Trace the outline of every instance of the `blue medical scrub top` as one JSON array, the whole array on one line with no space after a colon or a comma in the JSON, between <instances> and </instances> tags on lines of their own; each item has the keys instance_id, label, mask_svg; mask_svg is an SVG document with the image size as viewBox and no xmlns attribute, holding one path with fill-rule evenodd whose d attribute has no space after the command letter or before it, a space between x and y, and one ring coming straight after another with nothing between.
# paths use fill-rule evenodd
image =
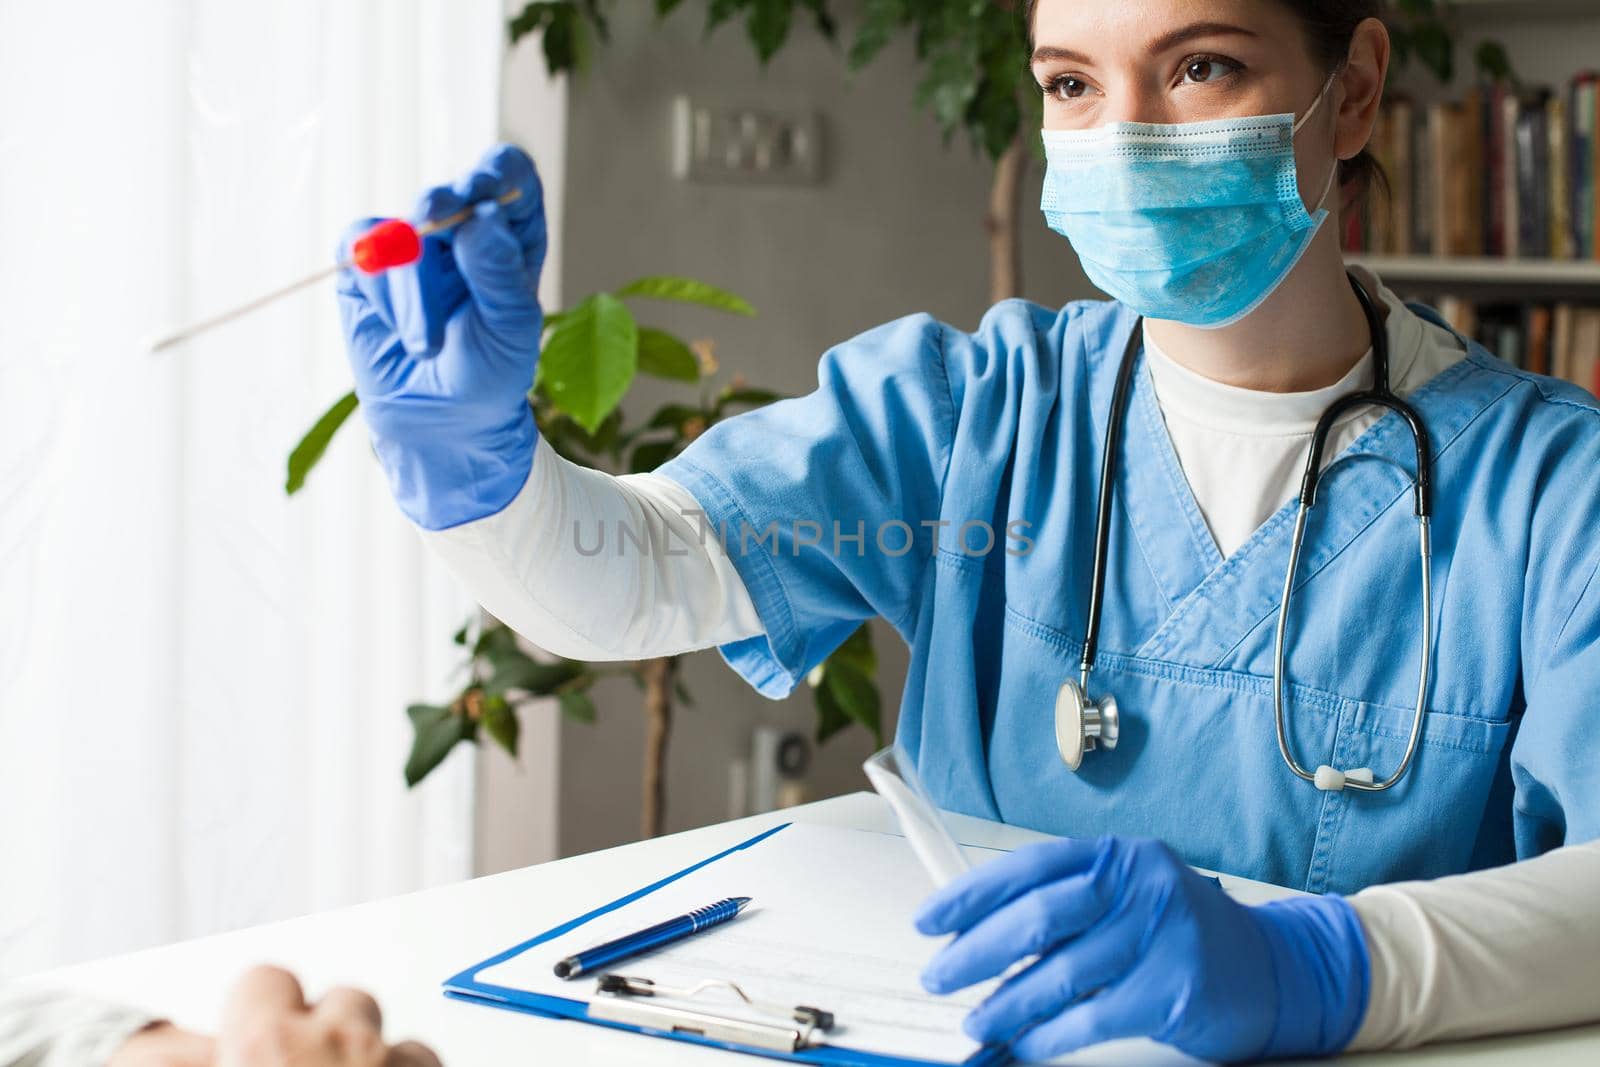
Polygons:
<instances>
[{"instance_id":1,"label":"blue medical scrub top","mask_svg":"<svg viewBox=\"0 0 1600 1067\"><path fill-rule=\"evenodd\" d=\"M1436 458L1433 564L1436 661L1421 747L1409 775L1386 793L1322 792L1291 775L1276 749L1271 695L1274 629L1297 502L1288 500L1232 557L1222 559L1185 480L1144 368L1136 375L1115 491L1101 643L1089 693L1115 695L1123 714L1119 746L1087 754L1077 774L1062 765L1054 738L1054 698L1063 679L1076 678L1089 597L1101 452L1116 370L1136 318L1118 303L1080 302L1055 311L1015 300L995 307L971 335L920 315L877 328L825 354L816 392L722 422L661 470L694 494L735 560L766 631L721 651L763 695L783 697L865 619L882 614L912 649L898 729L936 800L949 809L1062 835L1159 836L1193 864L1320 893L1458 873L1600 836L1600 404L1576 387L1514 369L1479 347L1409 397L1427 424ZM1389 413L1348 448L1325 476L1306 536L1289 623L1290 733L1300 763L1391 772L1403 754L1414 705L1420 648L1420 567L1411 489L1412 437Z\"/></svg>"}]
</instances>

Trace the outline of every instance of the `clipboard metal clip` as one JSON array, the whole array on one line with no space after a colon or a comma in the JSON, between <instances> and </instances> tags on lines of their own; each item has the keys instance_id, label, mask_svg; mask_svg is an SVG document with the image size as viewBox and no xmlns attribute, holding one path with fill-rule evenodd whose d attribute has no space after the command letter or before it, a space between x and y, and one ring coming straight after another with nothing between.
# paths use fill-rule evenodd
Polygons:
<instances>
[{"instance_id":1,"label":"clipboard metal clip","mask_svg":"<svg viewBox=\"0 0 1600 1067\"><path fill-rule=\"evenodd\" d=\"M809 1046L816 1031L827 1032L835 1026L833 1013L803 1005L791 1008L755 1000L732 981L711 979L690 987L667 987L645 978L606 974L597 979L597 998L588 1005L589 1017L671 1033L691 1034L715 1041L749 1045L776 1051L793 1052ZM712 990L727 990L756 1012L786 1019L784 1024L730 1017L699 1009L658 1003L648 1004L639 1002L645 998L695 999Z\"/></svg>"}]
</instances>

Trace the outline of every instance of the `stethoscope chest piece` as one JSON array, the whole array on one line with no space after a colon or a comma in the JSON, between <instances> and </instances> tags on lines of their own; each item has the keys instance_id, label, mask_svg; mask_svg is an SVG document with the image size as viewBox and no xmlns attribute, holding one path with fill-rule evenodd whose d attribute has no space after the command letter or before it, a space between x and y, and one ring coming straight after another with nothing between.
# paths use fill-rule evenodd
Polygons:
<instances>
[{"instance_id":1,"label":"stethoscope chest piece","mask_svg":"<svg viewBox=\"0 0 1600 1067\"><path fill-rule=\"evenodd\" d=\"M1069 679L1059 688L1055 708L1055 733L1060 757L1070 770L1077 771L1086 752L1094 750L1098 743L1109 749L1115 749L1119 734L1119 713L1115 698L1108 695L1098 702L1088 700L1081 685Z\"/></svg>"}]
</instances>

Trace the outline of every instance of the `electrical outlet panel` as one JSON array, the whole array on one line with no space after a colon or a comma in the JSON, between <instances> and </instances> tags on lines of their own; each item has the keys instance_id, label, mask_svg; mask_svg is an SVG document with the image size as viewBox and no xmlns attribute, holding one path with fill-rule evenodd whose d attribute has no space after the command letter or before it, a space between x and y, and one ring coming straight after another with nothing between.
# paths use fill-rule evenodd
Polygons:
<instances>
[{"instance_id":1,"label":"electrical outlet panel","mask_svg":"<svg viewBox=\"0 0 1600 1067\"><path fill-rule=\"evenodd\" d=\"M822 168L821 119L814 113L798 111L788 112L696 104L683 95L673 101L673 173L683 181L785 185L806 185L820 183Z\"/></svg>"}]
</instances>

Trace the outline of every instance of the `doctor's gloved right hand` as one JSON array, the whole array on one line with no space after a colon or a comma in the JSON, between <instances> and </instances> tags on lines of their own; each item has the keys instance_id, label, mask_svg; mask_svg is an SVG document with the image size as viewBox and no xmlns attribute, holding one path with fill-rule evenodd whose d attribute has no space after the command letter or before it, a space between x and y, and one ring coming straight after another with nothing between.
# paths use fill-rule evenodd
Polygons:
<instances>
[{"instance_id":1,"label":"doctor's gloved right hand","mask_svg":"<svg viewBox=\"0 0 1600 1067\"><path fill-rule=\"evenodd\" d=\"M413 222L443 218L477 201L474 216L453 229L425 238L419 261L372 276L351 268L340 272L338 289L341 318L361 409L397 505L415 524L431 531L494 515L512 501L528 477L537 436L528 397L534 378L543 319L536 292L547 243L541 186L532 159L516 146L502 145L490 150L470 173L454 184L435 187L421 197ZM355 223L341 244L341 260L354 240L378 219ZM507 205L493 202L515 188L522 195Z\"/></svg>"},{"instance_id":2,"label":"doctor's gloved right hand","mask_svg":"<svg viewBox=\"0 0 1600 1067\"><path fill-rule=\"evenodd\" d=\"M1351 906L1338 896L1306 896L1248 907L1233 900L1216 883L1187 867L1158 841L1106 837L1097 841L1066 839L1024 848L969 871L933 895L916 914L916 927L926 935L957 934L926 967L922 981L931 993L947 993L999 976L1027 961L965 1019L967 1035L984 1044L1006 1043L1019 1060L1041 1061L1093 1044L1121 1038L1149 1037L1203 1060L1222 1062L1337 1053L1350 1043L1366 1011L1370 964L1362 927Z\"/></svg>"}]
</instances>

